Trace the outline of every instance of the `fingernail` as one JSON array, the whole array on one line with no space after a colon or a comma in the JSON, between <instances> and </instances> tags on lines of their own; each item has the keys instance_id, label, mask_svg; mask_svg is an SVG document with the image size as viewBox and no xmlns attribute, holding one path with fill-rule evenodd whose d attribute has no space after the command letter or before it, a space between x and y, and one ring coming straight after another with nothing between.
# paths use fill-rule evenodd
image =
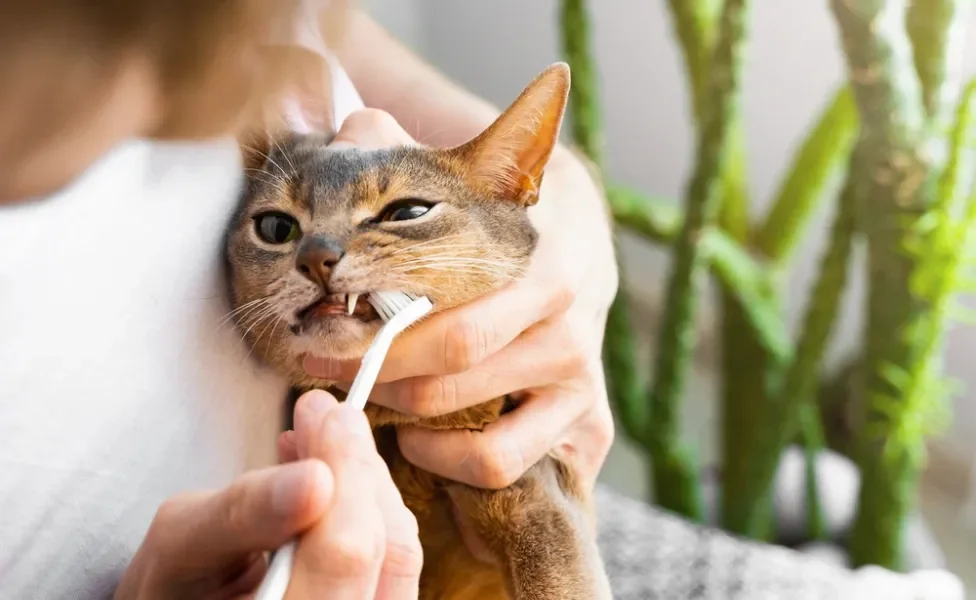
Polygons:
<instances>
[{"instance_id":1,"label":"fingernail","mask_svg":"<svg viewBox=\"0 0 976 600\"><path fill-rule=\"evenodd\" d=\"M303 362L303 369L310 375L321 378L329 379L338 377L342 372L343 362L332 358L326 357L306 356Z\"/></svg>"},{"instance_id":2,"label":"fingernail","mask_svg":"<svg viewBox=\"0 0 976 600\"><path fill-rule=\"evenodd\" d=\"M333 361L331 359L312 356L306 356L303 362L303 369L310 375L317 377L328 378L333 376L332 369L332 365Z\"/></svg>"},{"instance_id":3,"label":"fingernail","mask_svg":"<svg viewBox=\"0 0 976 600\"><path fill-rule=\"evenodd\" d=\"M307 393L306 405L311 412L320 415L327 412L336 406L336 402L334 398L326 392L319 390L314 390Z\"/></svg>"},{"instance_id":4,"label":"fingernail","mask_svg":"<svg viewBox=\"0 0 976 600\"><path fill-rule=\"evenodd\" d=\"M372 435L367 419L363 412L347 404L343 404L334 411L333 416L329 421L328 427L334 427L334 435L340 435L360 437L368 437Z\"/></svg>"},{"instance_id":5,"label":"fingernail","mask_svg":"<svg viewBox=\"0 0 976 600\"><path fill-rule=\"evenodd\" d=\"M290 517L294 512L296 507L301 506L307 491L307 470L303 464L297 463L282 467L281 471L273 485L271 501L274 512L281 517Z\"/></svg>"}]
</instances>

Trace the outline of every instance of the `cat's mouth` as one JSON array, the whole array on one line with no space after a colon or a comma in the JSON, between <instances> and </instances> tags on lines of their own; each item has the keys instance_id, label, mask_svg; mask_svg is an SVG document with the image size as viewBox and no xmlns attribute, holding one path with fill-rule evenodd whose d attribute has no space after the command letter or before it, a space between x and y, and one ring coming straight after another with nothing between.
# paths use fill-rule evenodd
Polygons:
<instances>
[{"instance_id":1,"label":"cat's mouth","mask_svg":"<svg viewBox=\"0 0 976 600\"><path fill-rule=\"evenodd\" d=\"M314 302L298 312L296 316L299 321L305 323L315 319L343 317L354 318L364 322L369 322L380 318L374 307L367 301L367 294L330 294L321 297Z\"/></svg>"}]
</instances>

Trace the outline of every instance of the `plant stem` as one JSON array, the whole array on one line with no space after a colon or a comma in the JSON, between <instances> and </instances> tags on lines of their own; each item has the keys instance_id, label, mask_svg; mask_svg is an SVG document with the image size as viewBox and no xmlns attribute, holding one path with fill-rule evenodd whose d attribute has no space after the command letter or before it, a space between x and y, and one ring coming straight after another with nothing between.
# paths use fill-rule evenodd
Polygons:
<instances>
[{"instance_id":1,"label":"plant stem","mask_svg":"<svg viewBox=\"0 0 976 600\"><path fill-rule=\"evenodd\" d=\"M631 323L626 288L620 288L608 314L605 337L604 352L604 362L607 373L608 394L618 420L628 438L639 444L643 442L649 417L647 406L644 400L645 392L645 382L641 380L636 351L636 333Z\"/></svg>"},{"instance_id":2,"label":"plant stem","mask_svg":"<svg viewBox=\"0 0 976 600\"><path fill-rule=\"evenodd\" d=\"M885 376L885 369L906 365L918 349L905 332L927 308L926 302L908 291L918 260L903 250L909 222L914 223L932 197L932 170L923 157L926 121L920 84L914 68L906 26L907 6L905 0L831 0L841 36L863 130L856 151L863 173L864 211L858 226L867 235L869 256L865 396L868 400L865 427L858 448L862 476L858 509L850 539L851 561L857 566L869 564L898 569L902 552L904 522L913 505L918 464L915 459L918 440L896 439L897 413L913 410L899 400L905 387Z\"/></svg>"},{"instance_id":3,"label":"plant stem","mask_svg":"<svg viewBox=\"0 0 976 600\"><path fill-rule=\"evenodd\" d=\"M697 470L680 447L679 405L684 391L684 380L692 354L694 319L701 279L705 276L706 266L699 244L703 233L714 223L721 199L720 176L728 154L729 123L736 110L748 10L747 0L728 0L723 10L714 60L709 71L707 88L711 99L699 140L696 165L685 203L685 219L677 240L664 311L663 324L656 349L656 365L650 397L651 417L647 436L654 444L652 472L656 494L667 489L664 507L694 519L702 518Z\"/></svg>"},{"instance_id":4,"label":"plant stem","mask_svg":"<svg viewBox=\"0 0 976 600\"><path fill-rule=\"evenodd\" d=\"M774 403L751 425L764 434L757 438L758 444L750 460L751 470L745 478L753 488L750 495L763 498L770 493L782 452L793 441L804 418L814 423L807 423L807 434L817 439L809 440L818 445L822 443L822 433L808 429L820 423L815 408L815 394L827 343L834 326L846 280L855 227L858 198L858 175L852 159L844 189L837 203L837 211L821 266L808 303L795 356L788 367L783 384ZM766 508L755 505L742 505L740 514L731 516L727 524L734 532L756 536L765 526Z\"/></svg>"},{"instance_id":5,"label":"plant stem","mask_svg":"<svg viewBox=\"0 0 976 600\"><path fill-rule=\"evenodd\" d=\"M824 448L823 434L815 404L808 399L800 408L801 412L801 429L803 441L805 464L805 488L807 523L807 534L811 540L824 540L826 536L826 529L819 492L819 486L817 470L817 462L818 454Z\"/></svg>"},{"instance_id":6,"label":"plant stem","mask_svg":"<svg viewBox=\"0 0 976 600\"><path fill-rule=\"evenodd\" d=\"M577 146L596 166L602 172L604 168L604 144L600 102L598 96L598 80L596 68L592 57L591 44L590 21L585 0L563 0L561 14L563 52L572 70L572 84L570 90L570 112L573 139Z\"/></svg>"},{"instance_id":7,"label":"plant stem","mask_svg":"<svg viewBox=\"0 0 976 600\"><path fill-rule=\"evenodd\" d=\"M669 202L652 198L626 187L615 186L606 191L615 224L631 231L652 242L667 245L673 244L682 225L683 218L680 209Z\"/></svg>"},{"instance_id":8,"label":"plant stem","mask_svg":"<svg viewBox=\"0 0 976 600\"><path fill-rule=\"evenodd\" d=\"M963 17L973 6L972 0L925 0L911 2L907 12L908 32L912 44L914 63L922 89L923 105L937 133L946 133L950 125L953 108L957 100L963 74L963 58L965 53L966 21Z\"/></svg>"},{"instance_id":9,"label":"plant stem","mask_svg":"<svg viewBox=\"0 0 976 600\"><path fill-rule=\"evenodd\" d=\"M689 78L693 112L697 125L702 126L710 99L707 92L708 72L713 55L719 19L725 0L668 0L674 30L678 38ZM749 232L748 196L746 190L745 130L738 109L730 120L729 156L722 170L723 189L719 221L725 230L740 241L745 242Z\"/></svg>"}]
</instances>

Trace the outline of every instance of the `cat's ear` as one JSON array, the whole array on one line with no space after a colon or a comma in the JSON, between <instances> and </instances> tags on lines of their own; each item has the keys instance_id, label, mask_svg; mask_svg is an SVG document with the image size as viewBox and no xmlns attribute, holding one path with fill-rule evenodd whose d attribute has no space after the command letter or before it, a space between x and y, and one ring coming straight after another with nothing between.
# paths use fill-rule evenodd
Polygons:
<instances>
[{"instance_id":1,"label":"cat's ear","mask_svg":"<svg viewBox=\"0 0 976 600\"><path fill-rule=\"evenodd\" d=\"M267 158L275 137L292 133L333 135L336 129L333 90L333 75L330 62L321 55L299 47L281 47L266 48L262 58L287 67L286 71L278 75L286 80L267 82L280 91L266 104L256 108L258 114L252 120L253 126L237 137L243 156L245 168L260 168Z\"/></svg>"},{"instance_id":2,"label":"cat's ear","mask_svg":"<svg viewBox=\"0 0 976 600\"><path fill-rule=\"evenodd\" d=\"M461 156L470 183L494 196L511 200L525 206L531 206L537 202L544 169L557 142L570 88L570 69L565 63L555 63L535 78L515 101L492 125L476 138L455 150Z\"/></svg>"}]
</instances>

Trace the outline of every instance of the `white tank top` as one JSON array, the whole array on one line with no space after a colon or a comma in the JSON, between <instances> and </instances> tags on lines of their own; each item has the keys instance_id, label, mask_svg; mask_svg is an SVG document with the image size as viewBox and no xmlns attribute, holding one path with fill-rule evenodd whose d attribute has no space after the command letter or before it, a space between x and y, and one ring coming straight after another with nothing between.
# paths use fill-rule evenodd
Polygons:
<instances>
[{"instance_id":1,"label":"white tank top","mask_svg":"<svg viewBox=\"0 0 976 600\"><path fill-rule=\"evenodd\" d=\"M231 139L204 143L167 144L133 141L116 148L70 187L44 201L0 209L0 600L100 599L109 597L163 499L183 491L224 486L245 470L273 463L287 385L251 357L225 316L230 311L223 294L222 235L237 198L241 170L237 151ZM362 104L345 72L334 68L336 123Z\"/></svg>"}]
</instances>

